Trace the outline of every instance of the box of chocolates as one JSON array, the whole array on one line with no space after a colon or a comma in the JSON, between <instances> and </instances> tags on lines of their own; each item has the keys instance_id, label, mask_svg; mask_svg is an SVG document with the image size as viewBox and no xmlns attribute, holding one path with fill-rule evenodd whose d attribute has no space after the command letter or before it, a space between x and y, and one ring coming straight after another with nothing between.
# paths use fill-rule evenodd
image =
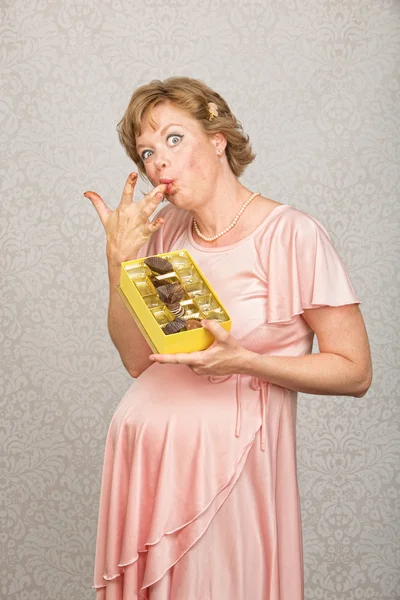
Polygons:
<instances>
[{"instance_id":1,"label":"box of chocolates","mask_svg":"<svg viewBox=\"0 0 400 600\"><path fill-rule=\"evenodd\" d=\"M121 268L119 293L154 353L176 353L203 350L210 346L214 339L211 333L201 326L201 319L217 320L228 332L231 327L231 320L217 295L198 266L186 250L180 250L122 263Z\"/></svg>"}]
</instances>

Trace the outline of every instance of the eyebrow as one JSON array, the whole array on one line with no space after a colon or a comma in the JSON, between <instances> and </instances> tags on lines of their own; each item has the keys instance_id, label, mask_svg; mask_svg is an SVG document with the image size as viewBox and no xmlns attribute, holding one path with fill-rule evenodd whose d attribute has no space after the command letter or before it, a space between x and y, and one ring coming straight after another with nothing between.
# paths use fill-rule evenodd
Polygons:
<instances>
[{"instance_id":1,"label":"eyebrow","mask_svg":"<svg viewBox=\"0 0 400 600\"><path fill-rule=\"evenodd\" d=\"M166 126L160 131L160 135L163 135L168 128L172 126L177 126L182 127L182 125L178 123L171 123ZM138 150L147 146L144 144L140 144L136 146L137 151Z\"/></svg>"}]
</instances>

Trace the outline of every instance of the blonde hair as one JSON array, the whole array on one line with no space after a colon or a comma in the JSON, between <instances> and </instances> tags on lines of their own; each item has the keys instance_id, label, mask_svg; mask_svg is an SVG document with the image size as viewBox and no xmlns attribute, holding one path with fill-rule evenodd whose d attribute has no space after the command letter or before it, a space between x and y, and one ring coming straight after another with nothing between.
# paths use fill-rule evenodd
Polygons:
<instances>
[{"instance_id":1,"label":"blonde hair","mask_svg":"<svg viewBox=\"0 0 400 600\"><path fill-rule=\"evenodd\" d=\"M210 135L220 132L226 137L227 145L225 150L228 162L233 173L238 177L242 174L247 165L251 163L255 157L250 144L249 138L244 132L241 124L232 113L226 101L218 94L201 81L187 77L172 77L163 81L155 80L138 88L133 94L123 117L117 126L119 139L127 154L136 164L141 175L146 176L143 162L136 149L136 138L141 132L141 124L146 112L150 114L153 107L162 102L169 101L179 108L186 111L190 116L200 122L206 134ZM219 114L209 121L210 113L208 107L209 102L215 103ZM150 121L151 126L155 125L154 121Z\"/></svg>"}]
</instances>

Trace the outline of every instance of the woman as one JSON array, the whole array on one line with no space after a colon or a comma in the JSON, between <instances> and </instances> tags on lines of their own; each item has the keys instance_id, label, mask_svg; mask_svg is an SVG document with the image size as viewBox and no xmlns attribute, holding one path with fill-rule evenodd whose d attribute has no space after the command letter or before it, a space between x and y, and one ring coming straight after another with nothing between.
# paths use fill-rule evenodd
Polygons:
<instances>
[{"instance_id":1,"label":"woman","mask_svg":"<svg viewBox=\"0 0 400 600\"><path fill-rule=\"evenodd\" d=\"M137 174L129 175L117 210L111 211L97 193L84 193L93 203L106 230L110 286L109 331L127 370L137 380L124 396L113 418L106 443L96 553L95 584L99 599L204 600L302 600L303 594L301 527L296 471L295 430L297 392L362 397L371 385L371 364L368 340L354 289L324 227L316 219L300 211L252 192L237 179L254 157L247 137L222 97L201 82L188 78L172 78L143 86L134 93L119 127L120 140L140 171L156 187L137 204L131 202ZM153 354L117 294L121 262L175 249L188 249L220 297L233 321L230 335L215 321L201 322L216 340L206 351L171 355ZM148 220L164 197L170 202L152 223ZM311 355L314 333L317 337L320 353Z\"/></svg>"}]
</instances>

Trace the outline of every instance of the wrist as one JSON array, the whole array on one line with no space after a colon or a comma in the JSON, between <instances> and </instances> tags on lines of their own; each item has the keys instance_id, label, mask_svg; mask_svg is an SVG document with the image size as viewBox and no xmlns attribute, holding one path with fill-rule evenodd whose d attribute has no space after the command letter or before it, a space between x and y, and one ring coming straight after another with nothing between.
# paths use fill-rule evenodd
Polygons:
<instances>
[{"instance_id":1,"label":"wrist","mask_svg":"<svg viewBox=\"0 0 400 600\"><path fill-rule=\"evenodd\" d=\"M119 286L120 281L121 263L117 261L111 261L113 262L108 261L108 273L109 281L111 286Z\"/></svg>"},{"instance_id":2,"label":"wrist","mask_svg":"<svg viewBox=\"0 0 400 600\"><path fill-rule=\"evenodd\" d=\"M107 253L108 272L109 280L112 285L119 285L120 278L121 266L122 262L130 260L134 260L138 257L136 252L135 254L129 257L122 260L115 256L111 256Z\"/></svg>"},{"instance_id":3,"label":"wrist","mask_svg":"<svg viewBox=\"0 0 400 600\"><path fill-rule=\"evenodd\" d=\"M259 354L243 348L242 352L240 354L239 362L240 368L237 372L247 375L252 376L257 372L257 366L260 355Z\"/></svg>"},{"instance_id":4,"label":"wrist","mask_svg":"<svg viewBox=\"0 0 400 600\"><path fill-rule=\"evenodd\" d=\"M109 267L109 269L120 269L121 263L124 262L136 259L140 248L132 249L128 252L123 252L117 247L111 244L107 244L106 251L106 256Z\"/></svg>"}]
</instances>

